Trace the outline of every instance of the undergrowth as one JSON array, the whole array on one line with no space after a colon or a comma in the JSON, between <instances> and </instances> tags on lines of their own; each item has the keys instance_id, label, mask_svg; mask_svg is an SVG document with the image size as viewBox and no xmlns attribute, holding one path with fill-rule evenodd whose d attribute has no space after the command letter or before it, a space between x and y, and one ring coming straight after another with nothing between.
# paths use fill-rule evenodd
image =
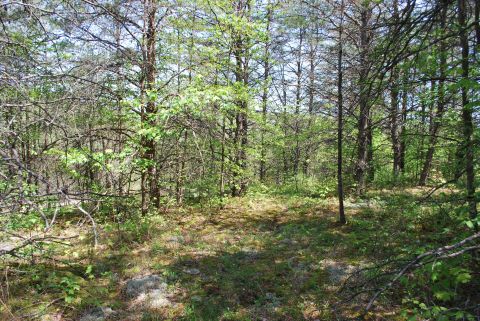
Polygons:
<instances>
[{"instance_id":1,"label":"undergrowth","mask_svg":"<svg viewBox=\"0 0 480 321\"><path fill-rule=\"evenodd\" d=\"M99 220L100 246L94 250L91 246L92 238L87 222L77 227L78 214L71 211L62 214L55 228L59 234L80 236L64 242L25 247L22 260L8 256L2 260L2 319L39 319L43 315L56 315L76 319L83 311L96 306L108 306L117 312L116 318L147 320L331 320L340 315L345 318L357 316L367 297L359 297L347 302L339 313L338 303L344 299L325 265L326 261L351 266L373 266L390 259L408 260L413 255L457 240L471 232L464 208L454 202L456 194L451 192L439 193L431 199L423 201L419 190L369 192L364 200L346 200L348 224L344 226L337 225L336 200L330 196L329 186L321 190L311 186L293 195L292 186L265 193L259 184L244 198L225 200L223 208L217 204L201 207L194 204L178 209L172 208L164 212L141 216L137 213L118 212L118 206L105 206ZM470 264L472 260L464 258L431 263L404 278L381 298L376 314L390 320L418 320L423 318L439 320L473 320L473 310L468 306L458 309L460 299L478 300L478 294L471 290L478 285L478 271ZM144 274L161 274L175 294L175 306L161 311L131 310L121 292L124 280ZM201 272L194 276L183 271L193 268ZM21 231L24 225L11 225L12 230ZM123 210L128 212L128 205L123 204ZM31 220L40 228L42 223Z\"/></svg>"}]
</instances>

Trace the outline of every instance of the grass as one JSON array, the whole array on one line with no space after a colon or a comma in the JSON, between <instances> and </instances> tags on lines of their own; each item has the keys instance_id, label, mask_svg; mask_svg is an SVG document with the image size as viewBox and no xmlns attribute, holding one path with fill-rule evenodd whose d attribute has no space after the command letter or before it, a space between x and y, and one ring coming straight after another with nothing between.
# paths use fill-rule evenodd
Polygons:
<instances>
[{"instance_id":1,"label":"grass","mask_svg":"<svg viewBox=\"0 0 480 321\"><path fill-rule=\"evenodd\" d=\"M5 274L2 299L2 319L30 315L34 318L44 313L75 319L83 310L93 306L108 306L118 312L116 320L244 320L333 320L333 308L342 299L337 292L339 286L332 281L324 262L332 262L348 265L369 265L394 255L406 254L420 243L431 244L435 241L435 231L451 223L448 217L436 215L428 206L421 207L413 201L419 197L419 191L408 191L400 193L373 192L367 196L369 207L355 206L356 201L347 202L348 225L343 226L336 224L336 200L331 198L324 199L257 195L228 201L224 210L189 208L120 223L106 223L101 226L101 246L93 251L88 245L88 231L80 231L81 237L70 247L52 249L51 260L41 260L33 255L31 261L18 264L8 260L1 263ZM174 297L175 306L163 310L147 311L133 307L122 297L121 290L126 279L152 273L164 276ZM390 321L402 318L392 316L399 308L390 301L384 301L378 312ZM341 315L355 315L361 300L342 307ZM199 269L199 274L186 273L191 269Z\"/></svg>"}]
</instances>

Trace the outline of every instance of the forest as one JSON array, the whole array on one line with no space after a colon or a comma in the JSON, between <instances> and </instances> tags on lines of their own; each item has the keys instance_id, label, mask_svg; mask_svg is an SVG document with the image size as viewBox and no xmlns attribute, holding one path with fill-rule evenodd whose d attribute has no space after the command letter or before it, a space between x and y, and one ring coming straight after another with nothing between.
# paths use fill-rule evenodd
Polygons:
<instances>
[{"instance_id":1,"label":"forest","mask_svg":"<svg viewBox=\"0 0 480 321\"><path fill-rule=\"evenodd\" d=\"M0 320L79 321L129 320L134 321L318 321L365 320L419 321L480 320L480 220L477 214L480 149L480 0L1 0L0 5Z\"/></svg>"}]
</instances>

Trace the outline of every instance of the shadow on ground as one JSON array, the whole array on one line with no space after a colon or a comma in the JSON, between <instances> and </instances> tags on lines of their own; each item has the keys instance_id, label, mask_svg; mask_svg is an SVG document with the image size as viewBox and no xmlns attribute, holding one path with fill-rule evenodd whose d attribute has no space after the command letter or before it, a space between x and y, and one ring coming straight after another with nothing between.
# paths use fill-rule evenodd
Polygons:
<instances>
[{"instance_id":1,"label":"shadow on ground","mask_svg":"<svg viewBox=\"0 0 480 321\"><path fill-rule=\"evenodd\" d=\"M386 233L371 223L365 224L364 219L379 219L375 209L363 208L355 211L357 218L352 218L349 225L341 226L336 223L336 214L326 206L300 205L283 208L258 210L251 214L244 208L227 209L212 216L209 223L217 233L228 231L230 238L216 239L215 234L210 228L210 234L197 234L190 245L177 250L174 259L168 264L157 266L157 272L169 275L169 283L182 290L178 299L184 306L184 315L173 318L179 320L332 320L341 315L334 316L334 306L340 300L336 292L348 273L348 267L355 266L390 255L398 242L406 242L401 228ZM215 251L198 251L191 248L200 248L207 239ZM351 310L342 311L343 317L351 316L355 313L356 305L350 305ZM167 318L169 314L149 313L149 318ZM331 269L332 263L337 267L335 271Z\"/></svg>"}]
</instances>

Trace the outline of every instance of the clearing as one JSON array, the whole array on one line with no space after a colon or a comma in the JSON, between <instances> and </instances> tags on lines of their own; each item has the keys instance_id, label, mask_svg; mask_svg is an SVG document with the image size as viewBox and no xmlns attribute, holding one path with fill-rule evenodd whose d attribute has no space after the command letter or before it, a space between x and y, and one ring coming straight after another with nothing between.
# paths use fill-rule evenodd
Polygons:
<instances>
[{"instance_id":1,"label":"clearing","mask_svg":"<svg viewBox=\"0 0 480 321\"><path fill-rule=\"evenodd\" d=\"M8 304L4 304L4 315L12 318L22 310L25 316L49 320L80 320L85 321L120 320L334 320L336 316L353 316L358 313L358 308L369 298L368 294L343 302L349 296L337 292L351 273L398 254L419 242L421 237L428 238L428 217L400 215L403 210L420 207L413 202L416 192L395 194L382 191L363 200L350 200L346 202L348 225L337 225L336 199L323 199L258 195L230 200L223 209L195 208L170 210L163 214L141 218L126 218L121 222L99 223L101 243L97 249L92 249L90 232L75 225L75 218L59 222L66 234L78 229L84 231L67 247L45 246L44 255L52 252L51 261L36 261L37 257L32 257L33 264L23 264L9 271L7 282L9 297ZM389 303L380 302L375 313L388 316L397 309ZM67 259L74 262L66 264Z\"/></svg>"}]
</instances>

